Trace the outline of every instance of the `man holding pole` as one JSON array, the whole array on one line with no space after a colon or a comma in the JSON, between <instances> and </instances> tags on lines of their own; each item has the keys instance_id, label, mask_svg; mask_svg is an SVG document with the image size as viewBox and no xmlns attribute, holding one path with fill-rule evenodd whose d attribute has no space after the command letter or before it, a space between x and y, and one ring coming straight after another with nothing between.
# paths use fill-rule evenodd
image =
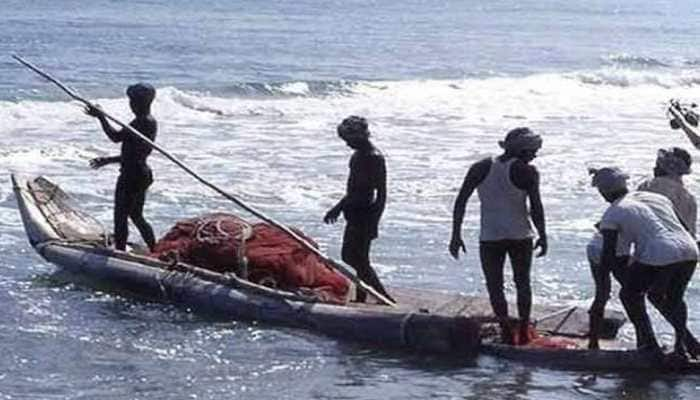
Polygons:
<instances>
[{"instance_id":1,"label":"man holding pole","mask_svg":"<svg viewBox=\"0 0 700 400\"><path fill-rule=\"evenodd\" d=\"M113 163L120 163L121 167L115 190L114 223L114 241L116 250L125 250L128 236L128 218L132 219L151 252L155 245L155 238L152 227L143 216L143 210L147 189L153 182L152 172L146 161L152 150L151 146L139 137L123 129L117 130L110 125L101 109L88 105L85 109L86 114L98 119L102 128L109 139L116 143L121 143L121 156L107 157L99 157L90 161L91 168L98 169L105 165ZM154 88L150 84L139 83L128 87L126 93L130 101L130 107L135 116L129 126L141 133L154 142L157 131L157 122L151 114L151 105L156 93Z\"/></svg>"},{"instance_id":2,"label":"man holding pole","mask_svg":"<svg viewBox=\"0 0 700 400\"><path fill-rule=\"evenodd\" d=\"M101 119L103 127L108 119L124 128L118 134L123 139L125 134L132 134L142 142L134 142L138 145L147 145L157 151L198 181L245 210L266 222L280 229L304 247L328 262L330 266L354 282L366 292L370 293L383 304L392 306L393 302L363 282L358 281L356 276L342 265L335 262L322 253L313 245L287 227L262 213L235 196L223 190L205 179L167 151L154 143L150 137L145 135L146 131L155 138L157 127L150 114L150 104L155 96L155 90L149 85L134 85L138 87L146 87L145 91L136 88L132 90L134 101L131 105L138 117L131 123L137 126L143 124L144 132L140 132L131 125L125 124L100 109L58 80L18 55L12 55L14 59L26 67L57 86L73 99L85 104L89 115L93 115ZM112 157L105 159L96 159L91 161L92 166L98 168L110 162L118 162L125 164L121 157ZM147 241L150 242L153 237L152 232L145 231L144 237L148 237ZM142 155L143 165L149 153L142 151L136 152ZM146 92L142 96L134 92ZM145 201L145 188L142 193ZM115 131L112 127L109 132L114 133ZM122 212L119 217L124 220ZM145 228L150 226L141 224ZM143 120L139 124L137 120ZM143 206L143 200L139 202Z\"/></svg>"}]
</instances>

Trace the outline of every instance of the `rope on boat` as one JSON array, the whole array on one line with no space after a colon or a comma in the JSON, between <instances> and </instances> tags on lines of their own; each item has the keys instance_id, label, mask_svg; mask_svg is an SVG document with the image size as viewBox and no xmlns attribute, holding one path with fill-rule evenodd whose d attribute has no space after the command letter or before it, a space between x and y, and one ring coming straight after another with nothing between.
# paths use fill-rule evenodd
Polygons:
<instances>
[{"instance_id":1,"label":"rope on boat","mask_svg":"<svg viewBox=\"0 0 700 400\"><path fill-rule=\"evenodd\" d=\"M400 334L401 342L402 346L407 346L409 345L409 341L407 333L407 327L411 319L414 317L415 313L411 312L409 312L402 318L400 326Z\"/></svg>"},{"instance_id":2,"label":"rope on boat","mask_svg":"<svg viewBox=\"0 0 700 400\"><path fill-rule=\"evenodd\" d=\"M232 223L241 230L233 235L229 234L222 226L224 221L219 218L214 217L210 218L201 218L196 220L193 238L198 242L213 245L220 245L226 242L232 241L237 242L236 252L235 257L236 257L239 276L243 279L248 279L247 259L245 255L246 241L253 236L253 227L248 223L239 219L228 221ZM214 232L210 233L206 229L213 225Z\"/></svg>"}]
</instances>

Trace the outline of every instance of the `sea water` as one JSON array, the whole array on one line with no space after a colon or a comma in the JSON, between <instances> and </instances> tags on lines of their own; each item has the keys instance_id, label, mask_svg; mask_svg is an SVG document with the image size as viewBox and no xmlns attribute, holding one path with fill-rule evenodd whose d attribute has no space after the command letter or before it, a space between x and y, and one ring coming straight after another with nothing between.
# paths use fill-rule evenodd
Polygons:
<instances>
[{"instance_id":1,"label":"sea water","mask_svg":"<svg viewBox=\"0 0 700 400\"><path fill-rule=\"evenodd\" d=\"M474 364L383 352L302 331L252 323L212 321L171 306L136 301L57 280L54 267L41 259L27 243L10 185L9 172L46 176L60 185L109 228L117 167L90 170L87 162L94 157L118 154L118 150L74 101L10 58L13 52L29 59L124 121L130 118L124 87L138 81L149 81L159 90L152 110L160 125L157 142L206 178L281 222L303 229L332 256L338 258L343 224L323 225L322 216L343 194L350 151L335 134L335 126L350 113L368 117L374 143L387 155L388 202L371 258L386 284L486 295L478 259L478 199L469 201L463 233L468 253L455 262L447 253L453 202L470 164L499 152L497 143L511 127L528 126L542 135L545 143L534 164L540 170L550 252L533 263L532 280L536 302L589 305L594 290L585 255L585 245L606 205L590 184L587 167L614 164L630 172L633 185L650 175L658 147L681 146L696 154L681 132L669 129L665 111L669 98L700 101L700 13L693 1L504 1L377 1L71 0L1 0L0 9L0 325L0 399L261 399L341 398L345 399L696 398L700 392L700 379L691 377L565 372L482 357ZM145 214L160 236L179 219L212 211L243 212L196 182L162 156L150 157L156 180L149 192ZM700 291L696 277L688 288L689 327L700 334ZM672 329L653 313L657 334L666 345L672 343ZM691 193L700 194L700 181L694 173L684 179ZM635 339L628 325L620 333L627 340ZM140 240L133 226L131 239Z\"/></svg>"}]
</instances>

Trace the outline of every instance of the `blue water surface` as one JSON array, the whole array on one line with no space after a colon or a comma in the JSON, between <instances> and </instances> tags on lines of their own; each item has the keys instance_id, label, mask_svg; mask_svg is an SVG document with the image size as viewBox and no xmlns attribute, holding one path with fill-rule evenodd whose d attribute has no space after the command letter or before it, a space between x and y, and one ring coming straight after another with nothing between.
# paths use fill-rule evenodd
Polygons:
<instances>
[{"instance_id":1,"label":"blue water surface","mask_svg":"<svg viewBox=\"0 0 700 400\"><path fill-rule=\"evenodd\" d=\"M350 151L335 136L334 127L345 115L367 115L376 144L388 155L389 201L372 257L380 276L389 284L485 295L478 259L478 200L470 200L463 230L468 253L455 262L447 253L452 204L469 164L499 151L496 143L508 129L526 124L544 135L544 146L535 163L541 173L550 244L550 255L534 262L532 283L537 302L589 305L593 290L584 248L605 205L589 184L586 167L614 163L629 171L634 184L650 174L658 147L691 147L681 133L669 130L664 109L667 99L700 100L700 11L694 1L597 0L578 2L558 0L522 1L367 1L4 0L0 1L0 235L0 399L542 399L695 399L700 391L700 379L690 376L559 371L483 357L474 363L381 351L296 330L234 321L213 321L172 306L141 302L62 281L27 243L9 182L9 172L48 176L109 227L116 169L89 170L88 159L118 152L75 102L9 57L18 53L122 119L131 118L123 89L136 81L149 81L159 89L153 111L160 124L158 142L206 177L283 222L302 228L332 256L338 257L342 227L321 224L322 215L342 196ZM150 191L145 213L160 236L179 219L215 210L238 212L232 204L212 194L159 155L151 161L157 179ZM700 333L700 291L695 277L687 293L690 328ZM672 329L653 313L659 338L667 345L673 341ZM685 181L692 193L700 193L700 180L692 173ZM634 332L627 325L620 336L632 341Z\"/></svg>"}]
</instances>

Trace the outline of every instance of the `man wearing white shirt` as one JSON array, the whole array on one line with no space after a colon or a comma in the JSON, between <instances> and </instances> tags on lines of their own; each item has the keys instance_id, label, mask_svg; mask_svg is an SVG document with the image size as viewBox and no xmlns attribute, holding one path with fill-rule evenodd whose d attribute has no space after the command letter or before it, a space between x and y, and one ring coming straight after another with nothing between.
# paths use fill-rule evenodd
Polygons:
<instances>
[{"instance_id":1,"label":"man wearing white shirt","mask_svg":"<svg viewBox=\"0 0 700 400\"><path fill-rule=\"evenodd\" d=\"M695 241L676 215L671 201L659 194L641 191L629 193L626 185L627 175L616 168L603 168L598 170L592 170L593 178L592 184L611 205L605 212L600 224L603 241L603 248L601 264L603 270L610 271L615 266L618 237L623 237L634 245L633 260L627 272L620 294L620 298L630 319L635 327L638 349L660 355L660 350L644 302L645 296L654 285L663 295L663 303L658 305L675 330L674 354L686 358L685 338L687 327L687 307L683 299L689 281L695 269L698 257L698 249Z\"/></svg>"}]
</instances>

